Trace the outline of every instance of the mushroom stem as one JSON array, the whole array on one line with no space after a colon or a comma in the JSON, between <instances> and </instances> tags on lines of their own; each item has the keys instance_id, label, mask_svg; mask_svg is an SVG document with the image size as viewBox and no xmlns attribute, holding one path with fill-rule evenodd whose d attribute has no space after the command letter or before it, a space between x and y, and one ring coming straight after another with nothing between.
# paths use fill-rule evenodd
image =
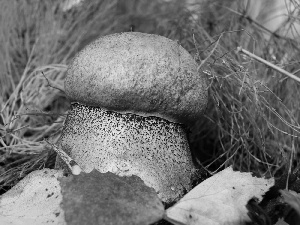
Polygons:
<instances>
[{"instance_id":1,"label":"mushroom stem","mask_svg":"<svg viewBox=\"0 0 300 225\"><path fill-rule=\"evenodd\" d=\"M194 169L185 130L181 124L170 122L164 119L152 116L148 117L132 114L122 114L117 112L107 111L98 107L87 106L75 103L69 113L64 126L61 137L58 143L61 148L76 161L81 168L86 172L91 172L94 168L103 173L108 172L112 172L121 176L125 176L136 175L143 179L146 185L153 187L164 201L173 200L180 197L184 192L190 190L191 186L191 177Z\"/></svg>"}]
</instances>

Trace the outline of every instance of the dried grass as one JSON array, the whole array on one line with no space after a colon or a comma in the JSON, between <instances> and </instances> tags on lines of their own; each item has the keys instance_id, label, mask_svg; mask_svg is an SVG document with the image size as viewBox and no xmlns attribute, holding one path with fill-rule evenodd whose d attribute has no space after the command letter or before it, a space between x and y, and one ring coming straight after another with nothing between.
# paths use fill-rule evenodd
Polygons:
<instances>
[{"instance_id":1,"label":"dried grass","mask_svg":"<svg viewBox=\"0 0 300 225\"><path fill-rule=\"evenodd\" d=\"M281 168L286 169L291 161L299 160L299 127L299 109L300 105L299 94L299 83L286 77L281 74L254 60L236 53L236 47L241 45L271 62L284 68L293 73L298 70L300 65L298 60L300 51L296 51L300 41L273 36L268 43L262 37L262 30L241 15L229 9L228 1L208 1L206 6L209 16L202 15L197 23L201 28L214 21L215 26L205 29L212 45L207 50L207 55L211 54L208 62L211 83L210 94L211 99L206 116L207 120L211 122L213 128L201 131L201 127L207 126L206 121L196 128L200 131L195 139L194 146L201 142L197 138L209 136L211 140L208 147L214 146L215 151L207 157L210 163L204 165L212 165L214 169L233 164L238 169L244 171L253 171L261 175L267 174L272 177ZM207 155L208 149L202 145L205 156ZM219 164L211 163L211 158Z\"/></svg>"},{"instance_id":2,"label":"dried grass","mask_svg":"<svg viewBox=\"0 0 300 225\"><path fill-rule=\"evenodd\" d=\"M183 1L138 1L134 0L122 1L88 1L79 8L75 8L65 13L59 10L60 1L20 0L3 0L0 4L0 94L0 189L4 191L12 186L20 179L33 170L45 167L53 168L55 155L47 146L43 138L50 138L51 142L55 142L59 135L69 104L63 92L63 82L68 62L82 47L99 36L117 32L128 31L133 27L136 31L163 35L179 42L194 55L199 64L199 70L204 70L209 79L210 101L203 120L197 122L192 129L191 146L197 162L211 171L215 171L233 163L235 168L245 171L253 171L258 174L273 176L290 162L291 156L295 158L299 148L300 115L299 84L281 75L265 66L235 52L237 46L241 45L247 49L274 63L279 64L290 72L299 71L299 51L295 48L299 43L275 37L269 43L265 43L259 30L255 25L228 8L227 1L209 1L196 12L192 12L184 8Z\"/></svg>"}]
</instances>

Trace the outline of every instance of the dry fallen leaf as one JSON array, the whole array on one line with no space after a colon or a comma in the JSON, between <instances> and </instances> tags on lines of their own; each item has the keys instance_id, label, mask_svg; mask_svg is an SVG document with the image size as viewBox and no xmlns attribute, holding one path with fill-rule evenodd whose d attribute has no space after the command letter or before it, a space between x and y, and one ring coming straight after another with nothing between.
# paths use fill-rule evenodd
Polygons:
<instances>
[{"instance_id":1,"label":"dry fallen leaf","mask_svg":"<svg viewBox=\"0 0 300 225\"><path fill-rule=\"evenodd\" d=\"M89 173L81 173L77 176L64 177L62 170L58 170L42 169L44 170L34 171L28 175L9 191L0 197L0 225L59 225L94 224L150 224L159 220L163 217L164 211L163 205L152 188L146 186L140 178L135 176L129 177L122 177L109 173L102 174L96 171Z\"/></svg>"},{"instance_id":2,"label":"dry fallen leaf","mask_svg":"<svg viewBox=\"0 0 300 225\"><path fill-rule=\"evenodd\" d=\"M0 225L42 225L46 224L65 225L64 214L63 210L59 207L62 200L61 190L58 178L63 176L63 172L60 170L43 169L43 170L34 171L28 175L10 190L0 197Z\"/></svg>"},{"instance_id":3,"label":"dry fallen leaf","mask_svg":"<svg viewBox=\"0 0 300 225\"><path fill-rule=\"evenodd\" d=\"M300 225L300 194L294 191L290 190L280 190L280 192L283 198L284 202L285 202L291 207L287 207L286 210L285 221L286 221L290 224L296 225Z\"/></svg>"},{"instance_id":4,"label":"dry fallen leaf","mask_svg":"<svg viewBox=\"0 0 300 225\"><path fill-rule=\"evenodd\" d=\"M275 225L288 225L290 224L286 223L282 218L278 220Z\"/></svg>"},{"instance_id":5,"label":"dry fallen leaf","mask_svg":"<svg viewBox=\"0 0 300 225\"><path fill-rule=\"evenodd\" d=\"M289 190L280 190L280 194L281 193L283 197L285 202L288 203L300 216L300 194L295 192L291 190L287 191Z\"/></svg>"},{"instance_id":6,"label":"dry fallen leaf","mask_svg":"<svg viewBox=\"0 0 300 225\"><path fill-rule=\"evenodd\" d=\"M197 186L186 195L176 204L167 210L165 217L165 219L175 224L196 225L202 224L209 225L232 224L242 224L250 219L247 214L246 204L251 198L255 197L260 200L262 199L262 195L272 186L274 185L274 179L268 179L254 177L249 173L236 172L230 167L229 167L204 181Z\"/></svg>"},{"instance_id":7,"label":"dry fallen leaf","mask_svg":"<svg viewBox=\"0 0 300 225\"><path fill-rule=\"evenodd\" d=\"M140 225L153 223L161 219L164 213L164 207L162 203L159 199L154 189L146 186L142 180L138 176L124 177L120 177L112 173L101 173L95 170L88 174L82 173L79 175L66 178L61 178L61 183L63 198L63 207L67 224L78 225L112 224L125 225Z\"/></svg>"}]
</instances>

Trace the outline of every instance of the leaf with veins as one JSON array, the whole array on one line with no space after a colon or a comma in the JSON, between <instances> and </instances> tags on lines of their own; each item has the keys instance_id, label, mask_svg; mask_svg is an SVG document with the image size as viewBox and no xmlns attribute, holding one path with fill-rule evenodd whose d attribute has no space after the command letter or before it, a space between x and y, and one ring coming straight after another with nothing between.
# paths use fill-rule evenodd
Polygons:
<instances>
[{"instance_id":1,"label":"leaf with veins","mask_svg":"<svg viewBox=\"0 0 300 225\"><path fill-rule=\"evenodd\" d=\"M235 171L230 167L227 168L204 181L197 186L186 195L176 204L167 210L165 217L165 219L175 224L195 225L198 224L212 225L229 224L242 224L250 220L247 214L248 211L246 207L247 203L251 198L256 197L259 201L262 199L262 195L268 191L270 187L274 185L274 179L269 179L253 177L250 173L244 173Z\"/></svg>"}]
</instances>

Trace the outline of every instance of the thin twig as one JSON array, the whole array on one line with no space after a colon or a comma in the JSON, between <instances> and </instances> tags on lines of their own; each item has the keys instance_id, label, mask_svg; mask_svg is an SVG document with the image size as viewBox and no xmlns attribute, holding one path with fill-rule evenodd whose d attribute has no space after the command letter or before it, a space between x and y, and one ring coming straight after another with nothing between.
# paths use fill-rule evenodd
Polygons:
<instances>
[{"instance_id":1,"label":"thin twig","mask_svg":"<svg viewBox=\"0 0 300 225\"><path fill-rule=\"evenodd\" d=\"M237 50L239 52L241 52L246 55L264 64L281 73L299 82L300 82L300 77L298 77L295 75L281 68L280 67L273 64L252 53L246 50L241 47L238 47Z\"/></svg>"},{"instance_id":2,"label":"thin twig","mask_svg":"<svg viewBox=\"0 0 300 225\"><path fill-rule=\"evenodd\" d=\"M46 139L43 139L50 145L51 145L53 149L61 158L67 165L72 172L73 175L77 175L80 174L81 170L81 169L76 163L73 159L57 146L54 144L50 142Z\"/></svg>"},{"instance_id":3,"label":"thin twig","mask_svg":"<svg viewBox=\"0 0 300 225\"><path fill-rule=\"evenodd\" d=\"M48 86L49 86L62 92L65 93L65 91L58 87L56 87L50 84L49 80L45 75L43 71L41 72L44 77L46 80L48 84Z\"/></svg>"}]
</instances>

